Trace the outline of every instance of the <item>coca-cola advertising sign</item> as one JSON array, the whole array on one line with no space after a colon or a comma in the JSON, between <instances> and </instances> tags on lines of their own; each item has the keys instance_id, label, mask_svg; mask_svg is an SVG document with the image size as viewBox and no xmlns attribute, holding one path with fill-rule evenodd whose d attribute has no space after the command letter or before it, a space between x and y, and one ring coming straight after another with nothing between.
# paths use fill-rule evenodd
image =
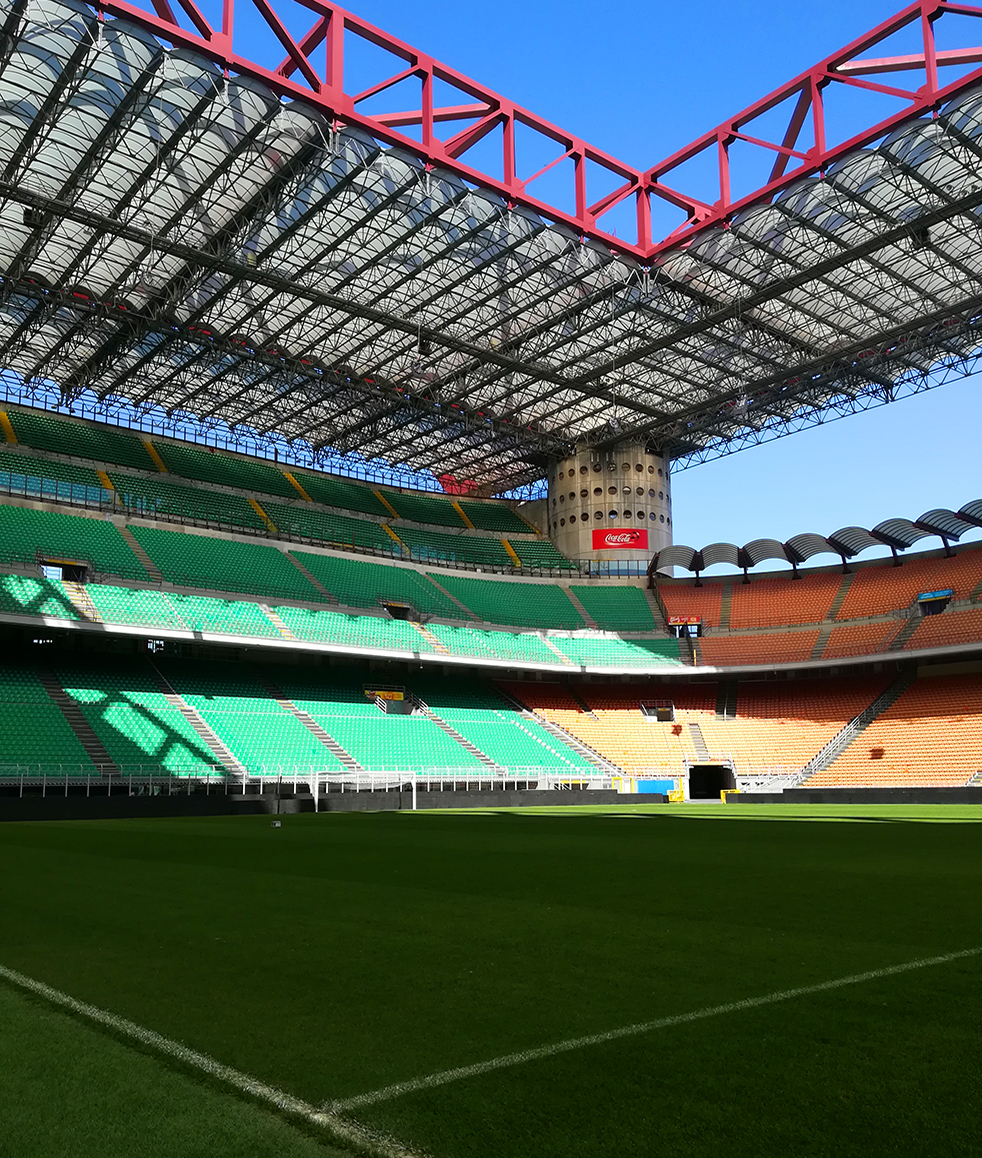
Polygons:
<instances>
[{"instance_id":1,"label":"coca-cola advertising sign","mask_svg":"<svg viewBox=\"0 0 982 1158\"><path fill-rule=\"evenodd\" d=\"M593 550L616 550L621 549L644 550L648 549L648 529L641 530L629 529L614 529L612 530L594 530L592 534Z\"/></svg>"}]
</instances>

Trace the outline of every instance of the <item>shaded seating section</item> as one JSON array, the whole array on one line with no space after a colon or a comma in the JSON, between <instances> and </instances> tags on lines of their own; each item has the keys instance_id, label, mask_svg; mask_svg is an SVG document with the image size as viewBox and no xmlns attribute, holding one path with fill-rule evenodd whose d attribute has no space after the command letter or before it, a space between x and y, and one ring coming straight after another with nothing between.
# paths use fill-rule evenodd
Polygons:
<instances>
[{"instance_id":1,"label":"shaded seating section","mask_svg":"<svg viewBox=\"0 0 982 1158\"><path fill-rule=\"evenodd\" d=\"M89 773L94 767L85 750L59 708L52 700L41 683L33 665L9 659L0 664L0 779L30 775L39 765L54 775L63 770L73 775Z\"/></svg>"},{"instance_id":2,"label":"shaded seating section","mask_svg":"<svg viewBox=\"0 0 982 1158\"><path fill-rule=\"evenodd\" d=\"M470 681L454 681L416 680L413 687L435 713L499 766L512 769L533 768L564 771L595 771L595 767L568 746L551 735L536 721L525 717L493 688Z\"/></svg>"},{"instance_id":3,"label":"shaded seating section","mask_svg":"<svg viewBox=\"0 0 982 1158\"><path fill-rule=\"evenodd\" d=\"M669 616L699 617L705 626L718 626L720 622L722 594L722 584L718 582L706 582L703 586L697 587L687 584L676 584L658 583L658 592Z\"/></svg>"},{"instance_id":4,"label":"shaded seating section","mask_svg":"<svg viewBox=\"0 0 982 1158\"><path fill-rule=\"evenodd\" d=\"M527 533L534 529L505 504L484 503L460 499L458 504L476 529L500 532L506 535Z\"/></svg>"},{"instance_id":5,"label":"shaded seating section","mask_svg":"<svg viewBox=\"0 0 982 1158\"><path fill-rule=\"evenodd\" d=\"M197 664L168 661L158 665L173 687L201 717L246 770L251 774L278 773L291 774L315 771L338 771L342 767L336 755L299 720L275 701L256 676L239 665L227 663Z\"/></svg>"},{"instance_id":6,"label":"shaded seating section","mask_svg":"<svg viewBox=\"0 0 982 1158\"><path fill-rule=\"evenodd\" d=\"M887 786L953 786L966 784L982 770L982 681L978 674L919 678L887 709L868 726L829 768L810 777L804 784L808 787Z\"/></svg>"},{"instance_id":7,"label":"shaded seating section","mask_svg":"<svg viewBox=\"0 0 982 1158\"><path fill-rule=\"evenodd\" d=\"M170 473L223 486L235 487L251 492L292 497L298 493L280 469L272 464L255 459L240 458L228 453L190 444L179 444L154 439L154 446Z\"/></svg>"},{"instance_id":8,"label":"shaded seating section","mask_svg":"<svg viewBox=\"0 0 982 1158\"><path fill-rule=\"evenodd\" d=\"M563 661L542 640L538 635L527 632L488 631L473 627L460 627L431 623L427 630L434 636L454 655L469 655L477 658L543 664L558 664Z\"/></svg>"},{"instance_id":9,"label":"shaded seating section","mask_svg":"<svg viewBox=\"0 0 982 1158\"><path fill-rule=\"evenodd\" d=\"M293 469L291 472L313 501L344 510L351 510L386 518L392 518L391 512L367 484L360 484L339 477Z\"/></svg>"},{"instance_id":10,"label":"shaded seating section","mask_svg":"<svg viewBox=\"0 0 982 1158\"><path fill-rule=\"evenodd\" d=\"M298 639L308 642L320 642L359 647L401 651L428 652L434 650L426 638L408 621L395 620L382 616L315 610L278 605L275 610L285 625Z\"/></svg>"},{"instance_id":11,"label":"shaded seating section","mask_svg":"<svg viewBox=\"0 0 982 1158\"><path fill-rule=\"evenodd\" d=\"M298 551L291 552L342 605L354 607L377 607L384 601L410 604L420 612L455 619L464 617L461 608L446 596L422 574L409 567L403 567Z\"/></svg>"},{"instance_id":12,"label":"shaded seating section","mask_svg":"<svg viewBox=\"0 0 982 1158\"><path fill-rule=\"evenodd\" d=\"M82 617L68 597L61 582L40 577L13 575L1 575L0 580L0 611L33 616L75 620Z\"/></svg>"},{"instance_id":13,"label":"shaded seating section","mask_svg":"<svg viewBox=\"0 0 982 1158\"><path fill-rule=\"evenodd\" d=\"M115 763L124 771L142 767L176 774L221 775L223 770L215 767L215 758L179 710L170 704L157 687L146 664L116 658L102 662L95 660L60 661L53 667L54 674L69 696L77 702L83 715Z\"/></svg>"},{"instance_id":14,"label":"shaded seating section","mask_svg":"<svg viewBox=\"0 0 982 1158\"><path fill-rule=\"evenodd\" d=\"M438 579L442 586L485 622L514 626L547 626L557 629L577 629L585 626L582 617L561 587L543 582L524 582L520 587L510 582L452 576L441 574ZM452 618L459 618L459 610Z\"/></svg>"},{"instance_id":15,"label":"shaded seating section","mask_svg":"<svg viewBox=\"0 0 982 1158\"><path fill-rule=\"evenodd\" d=\"M0 504L0 562L34 564L39 553L47 558L75 561L89 561L99 571L125 578L145 581L148 577L146 571L115 526L106 520L56 512L42 511Z\"/></svg>"},{"instance_id":16,"label":"shaded seating section","mask_svg":"<svg viewBox=\"0 0 982 1158\"><path fill-rule=\"evenodd\" d=\"M178 585L236 591L315 602L323 598L296 566L277 548L259 543L248 543L202 535L134 526L130 530L167 580Z\"/></svg>"},{"instance_id":17,"label":"shaded seating section","mask_svg":"<svg viewBox=\"0 0 982 1158\"><path fill-rule=\"evenodd\" d=\"M926 616L920 620L912 635L904 645L904 649L914 649L950 646L982 642L982 607L963 610L948 610L939 615Z\"/></svg>"},{"instance_id":18,"label":"shaded seating section","mask_svg":"<svg viewBox=\"0 0 982 1158\"><path fill-rule=\"evenodd\" d=\"M13 451L0 445L0 488L15 493L55 501L96 504L109 501L111 497L104 489L94 469L74 464L51 460Z\"/></svg>"},{"instance_id":19,"label":"shaded seating section","mask_svg":"<svg viewBox=\"0 0 982 1158\"><path fill-rule=\"evenodd\" d=\"M150 477L129 475L114 471L109 476L116 492L117 502L129 515L150 519L160 516L193 523L204 523L221 528L237 529L242 527L264 529L266 525L260 516L243 496L165 481L167 476Z\"/></svg>"},{"instance_id":20,"label":"shaded seating section","mask_svg":"<svg viewBox=\"0 0 982 1158\"><path fill-rule=\"evenodd\" d=\"M11 408L7 412L18 441L40 450L145 470L157 469L139 434L48 415L40 412L19 410Z\"/></svg>"},{"instance_id":21,"label":"shaded seating section","mask_svg":"<svg viewBox=\"0 0 982 1158\"><path fill-rule=\"evenodd\" d=\"M572 584L570 588L601 630L647 632L658 630L660 625L656 623L644 593L639 587L608 585L600 586Z\"/></svg>"},{"instance_id":22,"label":"shaded seating section","mask_svg":"<svg viewBox=\"0 0 982 1158\"><path fill-rule=\"evenodd\" d=\"M899 626L897 620L870 624L861 624L839 627L833 629L820 656L824 659L872 654L883 651L896 634Z\"/></svg>"},{"instance_id":23,"label":"shaded seating section","mask_svg":"<svg viewBox=\"0 0 982 1158\"><path fill-rule=\"evenodd\" d=\"M381 490L379 492L397 513L398 518L420 523L461 528L466 526L449 498L423 492Z\"/></svg>"},{"instance_id":24,"label":"shaded seating section","mask_svg":"<svg viewBox=\"0 0 982 1158\"><path fill-rule=\"evenodd\" d=\"M712 753L732 756L738 770L767 769L797 772L833 738L847 723L871 704L887 685L890 677L875 676L832 679L798 680L781 682L741 680L738 685L736 719L717 720L714 710L699 721L706 745Z\"/></svg>"},{"instance_id":25,"label":"shaded seating section","mask_svg":"<svg viewBox=\"0 0 982 1158\"><path fill-rule=\"evenodd\" d=\"M556 637L551 640L557 649L578 665L624 667L683 666L678 639L624 640L616 638Z\"/></svg>"},{"instance_id":26,"label":"shaded seating section","mask_svg":"<svg viewBox=\"0 0 982 1158\"><path fill-rule=\"evenodd\" d=\"M575 572L576 568L549 540L541 539L509 539L509 542L521 561L523 566L531 568L543 568L571 572Z\"/></svg>"},{"instance_id":27,"label":"shaded seating section","mask_svg":"<svg viewBox=\"0 0 982 1158\"><path fill-rule=\"evenodd\" d=\"M967 598L982 580L982 546L970 545L951 558L910 558L897 567L886 565L857 569L837 615L838 620L881 614L910 606L921 592L952 589L956 599Z\"/></svg>"},{"instance_id":28,"label":"shaded seating section","mask_svg":"<svg viewBox=\"0 0 982 1158\"><path fill-rule=\"evenodd\" d=\"M733 584L730 623L731 628L762 627L817 623L826 619L844 578L839 572L818 572L803 575L796 580L789 576L752 578L748 584L737 582Z\"/></svg>"},{"instance_id":29,"label":"shaded seating section","mask_svg":"<svg viewBox=\"0 0 982 1158\"><path fill-rule=\"evenodd\" d=\"M327 546L360 548L401 556L401 548L386 531L381 523L325 511L304 502L287 505L266 500L262 505L279 533L291 539L307 539Z\"/></svg>"},{"instance_id":30,"label":"shaded seating section","mask_svg":"<svg viewBox=\"0 0 982 1158\"><path fill-rule=\"evenodd\" d=\"M780 632L726 636L710 636L699 640L703 663L710 666L724 666L803 662L810 659L819 636L818 629L811 631Z\"/></svg>"},{"instance_id":31,"label":"shaded seating section","mask_svg":"<svg viewBox=\"0 0 982 1158\"><path fill-rule=\"evenodd\" d=\"M456 563L491 564L501 567L511 567L514 561L499 539L471 534L454 535L422 530L405 526L393 528L410 551L412 559L419 561L452 565Z\"/></svg>"}]
</instances>

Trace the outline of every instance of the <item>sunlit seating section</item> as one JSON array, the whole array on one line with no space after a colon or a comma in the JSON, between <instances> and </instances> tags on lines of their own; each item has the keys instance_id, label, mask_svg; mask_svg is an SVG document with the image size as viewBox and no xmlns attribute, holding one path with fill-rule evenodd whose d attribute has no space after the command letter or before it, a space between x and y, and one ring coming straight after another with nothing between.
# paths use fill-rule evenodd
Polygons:
<instances>
[{"instance_id":1,"label":"sunlit seating section","mask_svg":"<svg viewBox=\"0 0 982 1158\"><path fill-rule=\"evenodd\" d=\"M535 633L526 632L489 631L474 627L461 627L431 623L427 629L454 655L515 662L558 665L563 662Z\"/></svg>"},{"instance_id":2,"label":"sunlit seating section","mask_svg":"<svg viewBox=\"0 0 982 1158\"><path fill-rule=\"evenodd\" d=\"M460 607L447 597L421 573L411 568L344 558L334 555L322 555L296 550L291 552L343 606L377 608L384 601L409 604L421 612L454 619L464 618L464 614Z\"/></svg>"},{"instance_id":3,"label":"sunlit seating section","mask_svg":"<svg viewBox=\"0 0 982 1158\"><path fill-rule=\"evenodd\" d=\"M74 620L82 617L68 597L61 583L41 577L14 575L0 575L0 611L30 616Z\"/></svg>"},{"instance_id":4,"label":"sunlit seating section","mask_svg":"<svg viewBox=\"0 0 982 1158\"><path fill-rule=\"evenodd\" d=\"M278 606L274 609L288 629L299 639L306 642L331 643L335 645L400 651L429 652L434 650L426 638L408 621L394 620L384 616L313 610L287 606Z\"/></svg>"},{"instance_id":5,"label":"sunlit seating section","mask_svg":"<svg viewBox=\"0 0 982 1158\"><path fill-rule=\"evenodd\" d=\"M87 584L85 589L103 621L109 624L148 627L170 630L186 630L186 624L178 617L170 597L160 591L145 589L137 589L101 584Z\"/></svg>"},{"instance_id":6,"label":"sunlit seating section","mask_svg":"<svg viewBox=\"0 0 982 1158\"><path fill-rule=\"evenodd\" d=\"M469 501L461 499L459 505L473 526L478 529L499 532L506 535L527 533L534 529L507 506L503 503Z\"/></svg>"},{"instance_id":7,"label":"sunlit seating section","mask_svg":"<svg viewBox=\"0 0 982 1158\"><path fill-rule=\"evenodd\" d=\"M171 705L155 683L146 665L114 659L106 662L61 661L54 666L54 674L70 697L78 703L83 714L112 759L122 770L204 775L222 773L215 766L215 758L178 709Z\"/></svg>"},{"instance_id":8,"label":"sunlit seating section","mask_svg":"<svg viewBox=\"0 0 982 1158\"><path fill-rule=\"evenodd\" d=\"M751 576L748 585L738 581L733 584L730 624L733 629L818 623L826 619L844 577L838 571L803 574L795 580L791 575L755 578Z\"/></svg>"},{"instance_id":9,"label":"sunlit seating section","mask_svg":"<svg viewBox=\"0 0 982 1158\"><path fill-rule=\"evenodd\" d=\"M52 775L84 775L92 770L92 762L59 708L51 699L39 679L36 671L31 664L5 661L0 666L0 779L34 775L42 771Z\"/></svg>"},{"instance_id":10,"label":"sunlit seating section","mask_svg":"<svg viewBox=\"0 0 982 1158\"><path fill-rule=\"evenodd\" d=\"M451 534L428 531L405 526L398 526L393 529L409 549L413 559L423 562L452 565L461 563L470 564L487 564L503 567L513 566L513 560L499 539L467 533Z\"/></svg>"},{"instance_id":11,"label":"sunlit seating section","mask_svg":"<svg viewBox=\"0 0 982 1158\"><path fill-rule=\"evenodd\" d=\"M19 442L39 450L146 470L157 469L138 434L53 416L40 412L11 409L7 413Z\"/></svg>"},{"instance_id":12,"label":"sunlit seating section","mask_svg":"<svg viewBox=\"0 0 982 1158\"><path fill-rule=\"evenodd\" d=\"M384 504L370 486L327 474L309 472L291 468L291 472L301 486L314 502L344 510L355 511L386 518L392 518L392 513Z\"/></svg>"},{"instance_id":13,"label":"sunlit seating section","mask_svg":"<svg viewBox=\"0 0 982 1158\"><path fill-rule=\"evenodd\" d=\"M660 626L655 620L644 592L637 586L572 584L571 590L601 630L649 632L657 630Z\"/></svg>"},{"instance_id":14,"label":"sunlit seating section","mask_svg":"<svg viewBox=\"0 0 982 1158\"><path fill-rule=\"evenodd\" d=\"M414 686L431 710L500 767L517 770L526 768L560 771L595 771L595 767L567 745L550 734L537 721L525 717L494 689L478 683L420 680Z\"/></svg>"},{"instance_id":15,"label":"sunlit seating section","mask_svg":"<svg viewBox=\"0 0 982 1158\"><path fill-rule=\"evenodd\" d=\"M658 583L658 592L669 616L699 617L706 626L718 626L720 622L722 593L722 584L716 581L705 582L701 587L695 587L691 582L683 584Z\"/></svg>"},{"instance_id":16,"label":"sunlit seating section","mask_svg":"<svg viewBox=\"0 0 982 1158\"><path fill-rule=\"evenodd\" d=\"M109 476L116 492L117 505L134 517L206 524L222 529L254 528L265 529L265 522L244 497L234 494L180 484L167 480L167 476L135 476L113 471Z\"/></svg>"},{"instance_id":17,"label":"sunlit seating section","mask_svg":"<svg viewBox=\"0 0 982 1158\"><path fill-rule=\"evenodd\" d=\"M441 769L462 769L475 776L485 767L476 757L423 714L403 715L383 713L355 681L369 678L366 671L332 681L327 678L321 681L283 673L279 679L280 687L299 709L306 712L366 770L432 772Z\"/></svg>"},{"instance_id":18,"label":"sunlit seating section","mask_svg":"<svg viewBox=\"0 0 982 1158\"><path fill-rule=\"evenodd\" d=\"M203 666L171 661L160 665L173 687L195 710L250 774L307 773L314 771L337 771L341 766L336 755L299 720L275 701L261 683L240 665L219 663Z\"/></svg>"},{"instance_id":19,"label":"sunlit seating section","mask_svg":"<svg viewBox=\"0 0 982 1158\"><path fill-rule=\"evenodd\" d=\"M319 603L323 597L281 550L269 545L132 525L131 531L167 580L177 585L243 592Z\"/></svg>"},{"instance_id":20,"label":"sunlit seating section","mask_svg":"<svg viewBox=\"0 0 982 1158\"><path fill-rule=\"evenodd\" d=\"M464 528L466 525L448 497L423 492L380 490L380 494L397 513L398 518L424 524Z\"/></svg>"},{"instance_id":21,"label":"sunlit seating section","mask_svg":"<svg viewBox=\"0 0 982 1158\"><path fill-rule=\"evenodd\" d=\"M561 727L620 768L633 775L656 773L676 776L683 772L685 758L695 759L696 751L686 723L703 721L715 712L716 684L689 685L637 684L611 686L583 685L579 690L580 698L592 712L592 717L571 694L559 685L512 683L504 686L522 702L547 719ZM640 702L667 698L675 703L676 722L659 722L641 713Z\"/></svg>"},{"instance_id":22,"label":"sunlit seating section","mask_svg":"<svg viewBox=\"0 0 982 1158\"><path fill-rule=\"evenodd\" d=\"M166 597L187 630L204 633L237 636L253 636L263 638L281 638L278 630L257 604L251 601L174 593L168 593Z\"/></svg>"},{"instance_id":23,"label":"sunlit seating section","mask_svg":"<svg viewBox=\"0 0 982 1158\"><path fill-rule=\"evenodd\" d=\"M900 625L896 620L869 624L857 624L833 628L821 656L824 659L876 654L886 649L890 641L896 634Z\"/></svg>"},{"instance_id":24,"label":"sunlit seating section","mask_svg":"<svg viewBox=\"0 0 982 1158\"><path fill-rule=\"evenodd\" d=\"M853 742L829 768L807 779L805 787L894 786L963 786L982 769L982 677L978 674L922 678L916 681Z\"/></svg>"},{"instance_id":25,"label":"sunlit seating section","mask_svg":"<svg viewBox=\"0 0 982 1158\"><path fill-rule=\"evenodd\" d=\"M577 665L624 667L648 667L683 666L678 639L632 640L599 637L554 637L551 642Z\"/></svg>"},{"instance_id":26,"label":"sunlit seating section","mask_svg":"<svg viewBox=\"0 0 982 1158\"><path fill-rule=\"evenodd\" d=\"M509 539L509 543L518 556L524 568L537 568L571 572L577 569L548 539L520 539Z\"/></svg>"},{"instance_id":27,"label":"sunlit seating section","mask_svg":"<svg viewBox=\"0 0 982 1158\"><path fill-rule=\"evenodd\" d=\"M111 497L104 489L94 469L16 452L5 446L0 446L0 489L14 494L54 501L84 504L96 504L109 501Z\"/></svg>"},{"instance_id":28,"label":"sunlit seating section","mask_svg":"<svg viewBox=\"0 0 982 1158\"><path fill-rule=\"evenodd\" d=\"M926 616L921 619L913 633L904 646L906 650L915 649L952 646L982 642L982 607L963 610L947 610L941 614Z\"/></svg>"},{"instance_id":29,"label":"sunlit seating section","mask_svg":"<svg viewBox=\"0 0 982 1158\"><path fill-rule=\"evenodd\" d=\"M147 574L143 566L130 549L117 528L112 523L102 519L0 504L0 561L34 564L39 557L90 563L98 571L124 578L147 580Z\"/></svg>"},{"instance_id":30,"label":"sunlit seating section","mask_svg":"<svg viewBox=\"0 0 982 1158\"><path fill-rule=\"evenodd\" d=\"M287 505L266 500L262 505L279 533L289 538L309 540L327 546L367 550L401 556L401 549L387 532L381 523L325 511L302 501Z\"/></svg>"},{"instance_id":31,"label":"sunlit seating section","mask_svg":"<svg viewBox=\"0 0 982 1158\"><path fill-rule=\"evenodd\" d=\"M699 722L704 740L712 755L732 757L738 771L764 770L797 772L831 740L848 722L869 706L890 682L885 676L782 681L741 680L738 686L736 719L717 720L714 712Z\"/></svg>"},{"instance_id":32,"label":"sunlit seating section","mask_svg":"<svg viewBox=\"0 0 982 1158\"><path fill-rule=\"evenodd\" d=\"M281 470L272 464L256 459L240 458L225 452L195 445L167 442L157 439L153 445L167 467L169 473L222 486L239 488L248 492L293 497L297 492Z\"/></svg>"},{"instance_id":33,"label":"sunlit seating section","mask_svg":"<svg viewBox=\"0 0 982 1158\"><path fill-rule=\"evenodd\" d=\"M909 607L919 594L937 590L953 590L955 599L967 598L982 580L982 545L971 544L949 558L911 558L894 567L888 563L857 569L836 618L843 619L875 615Z\"/></svg>"},{"instance_id":34,"label":"sunlit seating section","mask_svg":"<svg viewBox=\"0 0 982 1158\"><path fill-rule=\"evenodd\" d=\"M547 627L557 629L579 629L585 626L583 619L562 588L549 583L523 581L510 582L439 574L438 580L448 591L485 622L511 626ZM459 610L453 618L459 618Z\"/></svg>"},{"instance_id":35,"label":"sunlit seating section","mask_svg":"<svg viewBox=\"0 0 982 1158\"><path fill-rule=\"evenodd\" d=\"M742 635L704 637L699 642L703 663L710 666L729 666L803 662L810 658L819 636L818 629L811 631L778 632Z\"/></svg>"}]
</instances>

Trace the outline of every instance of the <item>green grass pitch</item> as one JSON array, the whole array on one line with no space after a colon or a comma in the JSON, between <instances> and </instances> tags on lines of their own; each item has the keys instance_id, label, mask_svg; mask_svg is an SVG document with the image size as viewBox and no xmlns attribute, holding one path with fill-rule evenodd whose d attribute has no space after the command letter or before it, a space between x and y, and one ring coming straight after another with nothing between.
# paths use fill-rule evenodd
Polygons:
<instances>
[{"instance_id":1,"label":"green grass pitch","mask_svg":"<svg viewBox=\"0 0 982 1158\"><path fill-rule=\"evenodd\" d=\"M716 806L286 816L279 830L266 817L0 824L0 964L148 1028L319 1107L444 1070L623 1027L982 945L982 809L977 808ZM429 1158L823 1155L980 1154L982 955L970 957L575 1049L353 1108L348 1118ZM211 1078L0 981L0 1071L3 1077L0 1153L26 1158L134 1158L232 1155L293 1158L351 1153L317 1125L282 1114Z\"/></svg>"}]
</instances>

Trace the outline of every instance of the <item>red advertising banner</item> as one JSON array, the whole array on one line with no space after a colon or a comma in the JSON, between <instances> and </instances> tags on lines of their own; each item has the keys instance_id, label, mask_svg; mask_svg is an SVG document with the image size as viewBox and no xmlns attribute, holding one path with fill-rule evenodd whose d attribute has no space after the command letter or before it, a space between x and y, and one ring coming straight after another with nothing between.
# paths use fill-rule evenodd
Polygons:
<instances>
[{"instance_id":1,"label":"red advertising banner","mask_svg":"<svg viewBox=\"0 0 982 1158\"><path fill-rule=\"evenodd\" d=\"M648 529L641 530L627 529L614 529L612 530L593 530L592 535L593 550L632 549L645 551L648 547Z\"/></svg>"},{"instance_id":2,"label":"red advertising banner","mask_svg":"<svg viewBox=\"0 0 982 1158\"><path fill-rule=\"evenodd\" d=\"M702 623L701 617L695 616L669 616L668 622L670 626L693 625L698 625Z\"/></svg>"}]
</instances>

